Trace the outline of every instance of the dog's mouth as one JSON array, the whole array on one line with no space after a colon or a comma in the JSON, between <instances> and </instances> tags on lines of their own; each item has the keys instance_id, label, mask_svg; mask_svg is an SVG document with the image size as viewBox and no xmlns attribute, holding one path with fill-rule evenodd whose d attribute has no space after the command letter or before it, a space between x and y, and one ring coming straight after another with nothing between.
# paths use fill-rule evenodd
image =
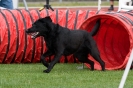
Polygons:
<instances>
[{"instance_id":1,"label":"dog's mouth","mask_svg":"<svg viewBox=\"0 0 133 88\"><path fill-rule=\"evenodd\" d=\"M36 32L32 33L27 33L32 36L30 37L33 39L37 38L36 37L39 33L40 32Z\"/></svg>"}]
</instances>

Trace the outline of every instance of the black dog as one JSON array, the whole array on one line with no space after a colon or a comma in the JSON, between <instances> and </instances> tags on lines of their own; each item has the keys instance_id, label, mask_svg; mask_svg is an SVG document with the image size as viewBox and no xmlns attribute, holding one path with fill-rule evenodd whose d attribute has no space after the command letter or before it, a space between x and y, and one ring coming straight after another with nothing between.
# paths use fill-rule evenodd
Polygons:
<instances>
[{"instance_id":1,"label":"black dog","mask_svg":"<svg viewBox=\"0 0 133 88\"><path fill-rule=\"evenodd\" d=\"M46 43L48 50L40 57L42 64L48 68L42 72L49 73L51 71L54 66L59 60L62 55L67 56L71 54L72 54L81 62L90 64L91 68L91 70L94 70L94 62L88 59L88 54L90 54L95 60L99 62L101 66L103 71L105 70L105 64L100 57L100 56L96 43L92 37L93 36L96 34L99 29L100 25L100 20L97 21L96 24L93 29L90 33L84 30L69 30L68 28L62 27L58 24L53 23L50 17L48 16L44 18L38 19L32 26L32 27L27 30L26 33L30 35L34 39L40 36L43 36ZM54 55L54 57L53 61L49 64L45 61L45 57L51 56Z\"/></svg>"}]
</instances>

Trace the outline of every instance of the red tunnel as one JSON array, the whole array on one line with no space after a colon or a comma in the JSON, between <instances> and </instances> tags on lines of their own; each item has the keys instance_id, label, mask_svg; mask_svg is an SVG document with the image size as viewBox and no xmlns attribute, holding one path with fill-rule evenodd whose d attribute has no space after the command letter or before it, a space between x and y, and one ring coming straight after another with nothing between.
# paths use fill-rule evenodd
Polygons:
<instances>
[{"instance_id":1,"label":"red tunnel","mask_svg":"<svg viewBox=\"0 0 133 88\"><path fill-rule=\"evenodd\" d=\"M98 33L94 38L96 41L100 52L101 58L105 61L106 65L106 69L109 70L124 69L126 65L129 58L130 53L133 48L133 16L132 18L133 13L127 12L124 12L120 13L114 13L102 14L102 13L89 18L85 21L83 23L80 28L85 30L90 31L94 25L94 24L97 19L101 19L101 24L100 29ZM99 64L95 61L95 69L101 70L99 69L101 69ZM92 57L88 57L91 58L93 61ZM90 66L86 64L88 67Z\"/></svg>"},{"instance_id":2,"label":"red tunnel","mask_svg":"<svg viewBox=\"0 0 133 88\"><path fill-rule=\"evenodd\" d=\"M58 23L62 26L70 28L72 30L76 28L78 29L79 28L85 30L90 31L94 25L97 19L101 19L101 24L100 29L97 34L94 38L96 41L100 52L101 58L105 61L107 70L121 69L125 68L126 64L132 48L133 46L133 31L132 27L133 23L132 12L127 12L111 13L107 13L100 11L101 12L96 11L82 10L73 11L69 10L56 10L54 11L44 10L40 12L37 10L29 10L31 11L23 10L2 10L0 13L1 22L0 25L0 63L35 63L40 62L40 57L42 53L46 51L45 41L41 37L34 40L31 39L29 35L28 37L25 32L32 24L34 22L38 19L42 17L45 17L49 15L52 19L54 23ZM70 56L61 58L60 62L64 63L68 63L69 62L74 63L79 62L72 55ZM99 65L96 61L95 65L95 69L99 70L101 69ZM50 56L47 60L48 61L50 62L52 60ZM94 59L90 56L89 57L90 59ZM86 64L88 67L90 66Z\"/></svg>"}]
</instances>

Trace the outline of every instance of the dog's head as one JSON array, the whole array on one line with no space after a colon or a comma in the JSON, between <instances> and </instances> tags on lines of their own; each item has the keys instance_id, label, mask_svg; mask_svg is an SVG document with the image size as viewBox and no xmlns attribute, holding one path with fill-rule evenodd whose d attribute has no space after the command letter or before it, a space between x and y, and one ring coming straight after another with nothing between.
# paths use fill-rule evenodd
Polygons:
<instances>
[{"instance_id":1,"label":"dog's head","mask_svg":"<svg viewBox=\"0 0 133 88\"><path fill-rule=\"evenodd\" d=\"M31 38L34 39L40 36L44 36L48 34L49 33L51 29L51 25L50 24L52 21L50 17L48 15L47 17L38 19L38 20L33 23L31 28L27 29L26 32L28 35L31 35Z\"/></svg>"}]
</instances>

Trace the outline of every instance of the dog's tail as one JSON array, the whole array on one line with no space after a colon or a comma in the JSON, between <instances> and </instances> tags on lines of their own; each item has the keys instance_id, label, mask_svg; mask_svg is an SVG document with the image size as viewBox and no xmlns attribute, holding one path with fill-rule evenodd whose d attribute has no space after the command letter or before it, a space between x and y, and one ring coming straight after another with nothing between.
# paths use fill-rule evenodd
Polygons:
<instances>
[{"instance_id":1,"label":"dog's tail","mask_svg":"<svg viewBox=\"0 0 133 88\"><path fill-rule=\"evenodd\" d=\"M100 27L100 19L97 20L95 25L90 33L92 36L95 36L98 31L99 31Z\"/></svg>"}]
</instances>

